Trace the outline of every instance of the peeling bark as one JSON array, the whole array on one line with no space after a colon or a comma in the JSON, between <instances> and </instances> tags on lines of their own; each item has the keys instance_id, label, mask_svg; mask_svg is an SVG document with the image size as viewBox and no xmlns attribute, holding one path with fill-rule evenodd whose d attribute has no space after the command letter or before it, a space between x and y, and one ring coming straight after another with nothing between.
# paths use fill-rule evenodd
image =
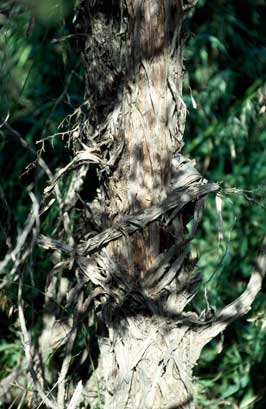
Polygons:
<instances>
[{"instance_id":1,"label":"peeling bark","mask_svg":"<svg viewBox=\"0 0 266 409\"><path fill-rule=\"evenodd\" d=\"M182 95L184 41L182 31L182 26L186 13L196 4L196 0L126 0L128 28L123 25L124 1L120 3L121 22L116 35L126 38L121 46L112 37L113 15L104 14L104 1L84 1L87 5L85 22L88 26L83 58L87 72L87 93L91 104L87 119L79 127L87 137L74 158L55 178L46 189L47 196L56 188L58 179L71 169L82 165L80 176L85 175L86 165L93 163L99 165L100 189L90 208L94 230L86 231L78 242L73 243L70 236L68 243L42 236L37 240L40 246L62 252L67 256L70 266L74 264L96 287L88 299L78 306L77 314L83 315L94 300L100 329L99 334L100 356L97 369L85 387L78 383L74 402L79 401L82 392L83 401L92 404L101 401L107 409L143 409L147 408L191 409L195 407L192 380L192 372L203 347L232 321L247 312L260 288L266 269L265 240L260 251L256 265L246 290L240 297L207 321L187 309L193 298L201 277L196 275L190 253L190 246L202 218L209 193L219 193L220 185L203 179L193 162L182 155L186 110ZM61 378L65 380L69 365L67 359L61 369ZM59 407L63 407L65 395L64 387L58 398ZM68 204L75 203L75 195ZM111 46L105 43L110 38ZM190 219L192 224L188 229Z\"/></svg>"},{"instance_id":2,"label":"peeling bark","mask_svg":"<svg viewBox=\"0 0 266 409\"><path fill-rule=\"evenodd\" d=\"M112 408L179 408L194 408L192 382L192 365L190 351L193 341L189 327L176 325L164 318L152 316L146 317L141 314L135 317L121 319L113 329L113 335L110 341L110 345L105 357L112 355L111 365L105 365L105 379L108 384L105 396L105 407Z\"/></svg>"},{"instance_id":3,"label":"peeling bark","mask_svg":"<svg viewBox=\"0 0 266 409\"><path fill-rule=\"evenodd\" d=\"M188 178L190 187L204 188L205 182L189 161L189 171L178 155L183 145L183 134L185 123L186 110L182 97L183 65L183 42L182 35L183 11L182 2L150 0L128 0L129 26L128 42L130 51L128 69L129 79L122 92L118 125L112 135L117 144L123 142L124 148L117 166L109 180L101 202L105 209L107 216L114 226L120 223L122 234L107 245L105 249L97 254L94 260L88 257L90 278L105 289L110 298L101 301L102 317L109 336L101 345L102 373L98 375L105 380L104 407L112 409L139 408L194 408L192 381L192 372L196 332L188 318L183 314L183 310L191 298L197 280L189 263L189 240L182 212L171 212L165 215L169 222L163 219L150 221L140 229L135 215L147 212L167 199L174 189L174 184L180 182L179 188L187 198L187 203L192 203L194 208L205 207L198 195L190 201L184 175ZM137 229L130 233L121 220L132 215ZM100 268L101 277L97 277L96 271ZM174 158L179 158L176 168Z\"/></svg>"}]
</instances>

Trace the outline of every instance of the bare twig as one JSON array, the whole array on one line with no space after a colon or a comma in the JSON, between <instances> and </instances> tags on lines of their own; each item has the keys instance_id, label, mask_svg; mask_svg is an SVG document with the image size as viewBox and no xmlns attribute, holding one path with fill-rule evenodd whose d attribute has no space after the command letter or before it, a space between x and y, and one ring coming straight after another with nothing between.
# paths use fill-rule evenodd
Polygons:
<instances>
[{"instance_id":1,"label":"bare twig","mask_svg":"<svg viewBox=\"0 0 266 409\"><path fill-rule=\"evenodd\" d=\"M7 253L3 261L0 262L0 273L2 273L4 269L8 264L12 260L15 264L18 259L20 253L28 237L32 230L38 216L38 213L39 209L38 204L32 193L30 193L30 195L33 201L32 209L28 216L27 220L26 220L24 228L20 234L18 235L16 244L14 248L11 252Z\"/></svg>"},{"instance_id":2,"label":"bare twig","mask_svg":"<svg viewBox=\"0 0 266 409\"><path fill-rule=\"evenodd\" d=\"M74 409L78 406L81 399L82 391L83 393L83 388L82 381L79 381L76 388L74 393L70 401L68 407L67 405L67 409Z\"/></svg>"},{"instance_id":3,"label":"bare twig","mask_svg":"<svg viewBox=\"0 0 266 409\"><path fill-rule=\"evenodd\" d=\"M72 329L67 342L65 355L58 380L58 388L57 399L58 407L62 409L64 409L65 401L65 389L66 377L68 372L72 357L72 351L76 337L77 333L78 326L77 323L78 318L80 309L82 305L83 299L83 293L81 293L78 300L76 312L75 317L73 324Z\"/></svg>"},{"instance_id":4,"label":"bare twig","mask_svg":"<svg viewBox=\"0 0 266 409\"><path fill-rule=\"evenodd\" d=\"M35 387L39 395L47 407L51 409L58 409L57 405L49 398L44 391L35 371L31 354L31 343L30 336L27 329L25 317L23 309L22 294L22 274L20 274L19 284L18 297L18 303L19 321L22 334L22 341L25 352L25 355L29 370Z\"/></svg>"},{"instance_id":5,"label":"bare twig","mask_svg":"<svg viewBox=\"0 0 266 409\"><path fill-rule=\"evenodd\" d=\"M199 343L202 347L208 343L212 339L220 333L233 321L244 315L249 311L256 296L261 289L262 283L266 270L266 236L265 236L258 254L253 271L248 284L245 290L238 298L218 312L213 320L204 328L200 330L200 334L197 334L197 338Z\"/></svg>"},{"instance_id":6,"label":"bare twig","mask_svg":"<svg viewBox=\"0 0 266 409\"><path fill-rule=\"evenodd\" d=\"M30 336L27 330L25 317L23 309L22 292L23 280L23 276L21 271L19 275L18 300L18 307L19 321L22 334L22 341L25 353L26 361L34 384L39 394L46 406L52 409L57 409L57 407L46 395L42 388L41 384L38 379L37 375L34 368L33 361L31 355L31 341ZM12 253L12 257L16 263L16 258L20 249L22 248L29 233L32 231L34 224L39 225L38 216L39 218L39 206L37 201L33 193L30 193L30 196L33 202L32 210L25 228L23 232L19 238L17 245L15 249ZM19 262L16 264L19 265ZM36 241L36 235L35 238Z\"/></svg>"},{"instance_id":7,"label":"bare twig","mask_svg":"<svg viewBox=\"0 0 266 409\"><path fill-rule=\"evenodd\" d=\"M18 378L25 370L25 362L20 362L10 374L1 380L0 385L0 398L3 396L7 396L7 395L9 391L13 386L15 382Z\"/></svg>"}]
</instances>

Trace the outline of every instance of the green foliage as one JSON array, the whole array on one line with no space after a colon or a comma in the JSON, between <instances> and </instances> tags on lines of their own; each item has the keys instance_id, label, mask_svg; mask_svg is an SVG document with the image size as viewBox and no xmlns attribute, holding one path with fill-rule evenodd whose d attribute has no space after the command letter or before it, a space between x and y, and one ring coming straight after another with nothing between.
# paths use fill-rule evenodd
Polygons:
<instances>
[{"instance_id":1,"label":"green foliage","mask_svg":"<svg viewBox=\"0 0 266 409\"><path fill-rule=\"evenodd\" d=\"M33 2L37 7L30 8L27 1L20 4L10 1L6 1L1 4L0 10L5 18L1 31L0 42L0 52L1 70L0 75L1 93L0 113L1 123L9 116L9 127L3 125L0 130L1 150L1 186L5 195L6 203L10 204L9 209L10 223L15 222L21 225L25 219L30 202L25 188L37 179L42 182L35 187L42 189L43 172L33 166L26 170L26 166L36 160L41 144L35 145L37 141L56 132L60 123L82 100L80 92L81 81L79 75L79 67L74 53L75 48L68 37L69 29L65 20L67 16L59 13L60 20L50 22L43 18L38 5L45 4L45 7L59 6L61 2ZM58 137L54 142L55 151L50 144L46 145L42 156L53 170L67 160L68 154ZM65 2L68 11L72 2Z\"/></svg>"},{"instance_id":2,"label":"green foliage","mask_svg":"<svg viewBox=\"0 0 266 409\"><path fill-rule=\"evenodd\" d=\"M0 344L0 356L1 370L0 374L2 378L2 376L6 371L10 371L11 370L17 365L22 354L23 353L21 344L18 340L16 343L6 342L4 339Z\"/></svg>"},{"instance_id":3,"label":"green foliage","mask_svg":"<svg viewBox=\"0 0 266 409\"><path fill-rule=\"evenodd\" d=\"M208 303L218 308L234 299L245 288L261 238L265 231L266 126L265 49L266 26L261 18L265 7L263 1L249 0L200 0L194 14L186 20L187 30L192 33L185 51L186 74L184 90L184 100L188 108L185 142L185 152L195 159L207 179L221 182L224 189L223 202L223 240L218 242L217 215L214 200L210 202L198 237L194 244L193 252L201 255L197 267L203 275L203 285L194 302L195 309L202 310ZM0 127L0 203L1 209L0 254L2 259L9 245L14 244L18 226L22 228L30 207L28 187L34 184L36 195L40 197L46 181L42 170L33 166L25 172L26 166L38 159L38 149L45 148L41 153L53 171L67 162L68 151L60 139L54 138L43 146L35 142L58 131L58 126L83 100L82 69L79 56L75 54L76 44L71 33L71 22L75 0L23 1L2 0L0 6L0 125L9 114L8 124ZM231 326L222 337L215 340L204 351L197 370L199 408L235 407L253 409L263 409L266 405L265 381L266 339L266 324L264 312L266 308L265 286L248 316ZM10 306L16 303L17 287L15 282L6 292L6 305L0 305L1 331L0 355L1 377L6 376L19 360L23 352L17 331L16 311L10 311ZM32 335L35 339L40 331L38 320L32 312L41 310L46 275L52 265L42 252L36 252L32 258L34 281L27 270L23 294ZM43 219L42 231L52 236L58 225L59 206L55 206ZM93 335L81 331L78 336L73 367L79 358L79 347L84 343L94 343ZM63 195L69 180L64 179L60 186ZM229 193L229 187L252 193ZM72 212L71 225L75 225L78 215ZM49 360L61 360L60 351ZM203 292L204 286L207 290L206 298ZM92 367L83 369L90 373Z\"/></svg>"},{"instance_id":4,"label":"green foliage","mask_svg":"<svg viewBox=\"0 0 266 409\"><path fill-rule=\"evenodd\" d=\"M199 309L206 308L206 302L218 308L232 300L243 291L251 272L257 249L265 231L265 188L266 166L265 145L266 136L265 97L265 26L262 20L262 14L266 7L260 2L219 1L212 2L200 1L195 13L187 23L189 30L193 33L186 47L186 66L187 70L184 99L188 108L188 114L186 130L186 152L195 159L208 180L221 181L224 189L223 202L223 240L219 242L218 238L217 215L214 201L210 202L200 235L195 243L195 252L200 255L198 266L203 275L203 286L195 300L195 308ZM264 408L266 399L264 386L266 373L264 368L266 335L265 321L262 313L266 307L266 298L265 287L258 297L250 314L225 332L223 341L218 339L205 349L199 364L197 375L199 379L199 400L201 408L232 407ZM234 187L239 190L234 194L227 193L226 187ZM207 291L207 302L202 290L206 285ZM252 191L250 194L240 193L245 190ZM258 375L258 368L263 372Z\"/></svg>"},{"instance_id":5,"label":"green foliage","mask_svg":"<svg viewBox=\"0 0 266 409\"><path fill-rule=\"evenodd\" d=\"M55 138L52 145L49 140L45 145L35 143L43 138L58 132L59 123L81 103L83 98L82 79L80 60L75 53L75 40L70 34L75 2L66 0L54 1L18 1L7 0L0 3L0 209L0 261L4 258L6 251L14 246L18 231L22 230L31 206L28 191L32 190L39 199L47 182L47 176L41 167L36 166L40 152L52 171L66 162L69 156L61 139ZM7 376L24 355L17 318L17 302L18 284L17 279L2 290L0 308L1 332L0 357L0 378ZM36 340L40 332L42 323L37 318L43 304L46 277L52 266L51 262L42 251L36 250L32 256L29 263L20 265L24 271L23 298L25 312L32 340ZM48 233L57 226L59 210L56 205L45 219L42 228Z\"/></svg>"}]
</instances>

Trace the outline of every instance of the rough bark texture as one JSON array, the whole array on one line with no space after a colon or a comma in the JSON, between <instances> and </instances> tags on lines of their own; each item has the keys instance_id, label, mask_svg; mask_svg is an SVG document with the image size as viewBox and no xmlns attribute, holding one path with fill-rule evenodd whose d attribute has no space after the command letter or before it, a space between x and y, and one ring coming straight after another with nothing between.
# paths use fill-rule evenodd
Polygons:
<instances>
[{"instance_id":1,"label":"rough bark texture","mask_svg":"<svg viewBox=\"0 0 266 409\"><path fill-rule=\"evenodd\" d=\"M193 344L192 334L188 327L184 325L179 327L169 319L152 316L146 317L140 314L133 317L121 319L116 326L109 327L109 332L112 336L105 348L101 350L107 360L104 366L104 377L108 386L105 395L105 407L114 408L193 408L192 369L193 364L190 350ZM112 353L112 359L108 358Z\"/></svg>"},{"instance_id":2,"label":"rough bark texture","mask_svg":"<svg viewBox=\"0 0 266 409\"><path fill-rule=\"evenodd\" d=\"M168 408L191 409L195 408L192 383L192 371L203 347L237 318L247 313L261 286L266 268L266 239L264 239L249 282L242 295L213 316L208 313L197 315L188 309L201 278L194 271L195 262L190 256L190 246L202 217L209 193L221 194L220 184L205 181L192 162L181 154L186 112L182 97L183 63L183 42L182 25L186 14L196 0L85 0L80 3L75 17L86 75L86 101L66 120L74 122L74 128L61 134L69 134L69 144L73 149L73 160L54 175L40 156L38 161L49 180L41 206L31 191L32 209L14 246L0 263L0 272L12 266L1 285L2 289L13 280L18 282L18 318L25 357L10 374L0 382L0 398L4 396L6 403L27 401L29 407L45 406L54 409L74 409L82 405L93 407L101 402L106 409L122 409ZM33 341L30 336L23 297L23 275L19 269L31 255L35 243L53 251L53 268L47 276L42 318L43 322L41 334ZM79 332L83 325L87 327L88 310L93 302L97 320L100 357L87 384L79 371L84 361L89 361L89 367L93 366L87 341L80 344ZM59 209L57 226L53 231L53 238L40 235L42 215L54 210L55 203ZM99 185L92 199L82 198L85 180L91 178L90 166L97 168ZM46 361L60 347L59 370L50 371ZM78 201L84 206L75 232L71 230L72 210L77 210ZM58 181L72 171L71 182L62 194ZM81 349L77 355L74 349L77 345Z\"/></svg>"},{"instance_id":3,"label":"rough bark texture","mask_svg":"<svg viewBox=\"0 0 266 409\"><path fill-rule=\"evenodd\" d=\"M190 409L195 408L192 384L192 371L203 347L236 318L246 313L260 288L265 269L266 260L264 243L259 254L256 266L246 290L239 298L213 316L189 312L188 305L201 278L194 273L194 263L190 254L190 244L195 235L203 214L208 193L219 194L220 186L203 179L192 161L181 155L186 112L182 98L183 62L183 41L182 26L186 13L197 2L166 0L131 0L109 3L99 0L82 2L80 12L81 32L88 32L83 47L83 57L86 70L87 112L76 128L78 135L76 154L70 164L60 171L55 179L46 190L47 195L57 188L56 181L72 168L81 167L83 173L89 163L97 164L100 184L96 197L90 204L86 218L88 225L82 224L80 238L66 243L39 235L38 242L42 247L66 253L70 265L75 265L96 287L92 293L77 309L77 317L84 314L94 299L98 319L100 355L97 368L83 390L83 401L92 405L101 401L106 409L122 409L169 408ZM59 378L65 380L69 365L69 353L62 366ZM66 389L58 386L58 405L62 408ZM78 400L81 395L82 385L78 384L76 390ZM81 280L73 294L79 292L83 286ZM67 346L71 350L73 343L71 338ZM75 335L76 327L70 332Z\"/></svg>"},{"instance_id":4,"label":"rough bark texture","mask_svg":"<svg viewBox=\"0 0 266 409\"><path fill-rule=\"evenodd\" d=\"M194 364L195 332L188 318L181 313L193 294L192 290L197 279L193 274L193 266L189 259L189 241L182 212L172 211L159 220L153 220L140 230L135 216L136 231L132 234L125 229L120 238L109 243L105 249L95 257L95 263L90 265L88 274L94 283L102 285L109 296L102 308L102 318L109 336L101 344L101 356L97 374L105 382L104 408L194 408L191 370ZM128 31L128 47L127 82L121 91L120 99L116 107L118 120L112 134L115 144L124 146L116 168L104 189L100 206L105 208L107 219L113 224L119 223L126 216L140 214L167 199L175 189L183 190L193 184L200 185L205 183L191 163L178 154L183 146L183 134L185 123L186 109L182 99L183 53L182 26L184 14L182 2L165 0L127 0L129 22ZM206 193L187 201L188 205L196 200L198 214L202 211ZM95 271L101 269L101 278Z\"/></svg>"}]
</instances>

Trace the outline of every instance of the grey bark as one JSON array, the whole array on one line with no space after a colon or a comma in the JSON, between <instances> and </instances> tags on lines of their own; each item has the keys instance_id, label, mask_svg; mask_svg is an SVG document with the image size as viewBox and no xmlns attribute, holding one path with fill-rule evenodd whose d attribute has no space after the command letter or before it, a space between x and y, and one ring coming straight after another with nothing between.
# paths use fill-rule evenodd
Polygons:
<instances>
[{"instance_id":1,"label":"grey bark","mask_svg":"<svg viewBox=\"0 0 266 409\"><path fill-rule=\"evenodd\" d=\"M82 405L102 403L106 409L168 408L191 409L195 408L192 373L203 347L237 318L247 313L256 295L260 290L266 267L266 238L261 247L249 283L241 296L207 319L188 310L200 280L190 254L190 246L203 216L208 194L222 194L219 184L205 181L192 161L181 154L186 113L186 108L182 99L183 57L184 43L182 25L186 14L195 4L196 0L130 0L106 2L102 0L85 0L80 3L80 11L85 27L81 27L81 38L85 38L83 58L87 71L86 80L87 101L72 115L76 117L74 128L68 132L74 155L70 163L54 175L41 157L37 160L47 175L50 183L45 190L45 197L40 210L35 196L31 194L34 205L15 246L0 263L0 271L12 266L0 288L5 288L11 280L18 281L18 313L25 356L12 373L0 382L0 399L10 403L15 399L35 407L44 404L48 407L73 409ZM36 242L45 249L53 250L54 267L48 274L42 318L42 332L36 341L32 341L24 310L23 293L23 276L19 270L29 257ZM86 385L70 376L75 343L81 325L93 303L98 318L100 355L98 364ZM90 204L83 200L85 216L78 227L81 233L71 231L71 211L82 197L79 195L91 164L97 166L100 185L95 198ZM38 235L41 224L40 217L53 208L55 203L59 209L58 224L54 238ZM50 371L46 361L60 345L65 352L59 371ZM58 181L69 172L73 172L70 185L63 196ZM89 357L90 351L85 343L76 369ZM75 280L64 276L64 269L75 274ZM95 287L89 295L86 287L89 281ZM25 390L16 388L16 384L25 386Z\"/></svg>"},{"instance_id":2,"label":"grey bark","mask_svg":"<svg viewBox=\"0 0 266 409\"><path fill-rule=\"evenodd\" d=\"M82 315L94 300L101 329L99 334L100 356L97 368L84 389L77 384L75 403L82 399L91 404L101 401L106 409L122 409L168 408L191 409L195 407L192 377L192 372L203 347L232 321L247 312L261 286L265 270L265 241L262 247L247 289L240 297L210 319L204 319L189 311L189 303L193 299L200 277L196 274L190 252L190 246L202 218L209 193L220 194L220 185L203 179L193 162L181 154L186 115L186 109L182 96L184 38L182 32L182 25L187 12L195 5L196 1L160 0L126 0L127 26L123 26L125 9L121 1L121 21L115 36L111 36L114 19L101 13L102 2L86 2L89 12L84 14L89 27L84 49L84 63L87 68L86 85L90 103L88 118L78 126L87 137L86 144L81 143L71 163L61 170L45 191L48 196L57 186L57 181L65 173L79 166L85 176L86 165L98 164L101 185L90 209L95 230L85 231L81 241L75 243L70 236L67 243L40 235L38 245L64 253L70 265L74 264L96 287L92 294L79 308ZM58 387L58 404L62 408L65 397L64 385L62 393ZM67 360L61 371L61 377L65 380L69 365ZM124 36L126 40L119 45L116 39ZM69 207L62 204L62 214ZM192 218L192 227L188 229L187 224Z\"/></svg>"},{"instance_id":3,"label":"grey bark","mask_svg":"<svg viewBox=\"0 0 266 409\"><path fill-rule=\"evenodd\" d=\"M186 108L182 98L183 64L183 49L182 26L185 10L183 2L160 0L127 0L127 6L129 22L127 68L130 78L122 90L116 116L117 120L112 127L112 137L116 144L124 144L117 166L110 176L100 202L100 207L104 208L111 225L107 230L78 246L80 265L94 283L101 286L106 292L106 298L101 300L102 318L109 336L101 342L101 358L97 373L103 386L104 407L112 409L177 408L194 409L192 381L192 369L195 362L196 334L195 323L182 311L193 296L193 290L198 280L189 259L189 244L200 220L208 192L219 190L219 185L207 185L191 162L184 159L179 153L182 147L186 113ZM188 203L194 203L194 226L191 238L187 232L182 210ZM92 255L96 247L98 252Z\"/></svg>"},{"instance_id":4,"label":"grey bark","mask_svg":"<svg viewBox=\"0 0 266 409\"><path fill-rule=\"evenodd\" d=\"M216 184L208 184L194 167L194 163L181 155L186 115L186 108L182 98L184 38L182 32L182 26L187 12L195 5L196 1L156 0L126 0L128 22L126 47L120 60L126 66L124 79L117 89L117 99L103 126L102 137L112 140L113 152L109 161L102 162L102 167L108 170L108 177L93 207L94 212L103 228L101 233L85 237L78 245L73 255L73 249L43 237L39 241L44 247L61 249L76 258L80 268L102 292L97 302L100 307L99 319L104 323L106 333L100 340L101 354L97 370L86 388L90 395L94 390L97 401L100 392L106 409L168 408L191 409L195 408L192 381L192 370L204 345L221 331L236 317L246 312L260 287L265 267L264 248L260 254L261 260L260 272L251 281L256 281L256 289L250 293L250 283L246 294L208 321L201 320L195 313L183 312L193 297L200 278L195 275L190 253L190 245L202 217L208 193L212 192L219 193L220 187ZM106 67L100 67L101 58L96 66L106 75L109 88L117 86L114 76ZM189 215L194 219L190 234L186 226L188 203L193 207ZM93 20L92 30L106 32L107 28ZM88 41L87 50L95 46L93 36ZM93 76L88 64L88 87ZM98 95L103 95L104 85L98 86ZM94 69L100 84L103 79Z\"/></svg>"}]
</instances>

